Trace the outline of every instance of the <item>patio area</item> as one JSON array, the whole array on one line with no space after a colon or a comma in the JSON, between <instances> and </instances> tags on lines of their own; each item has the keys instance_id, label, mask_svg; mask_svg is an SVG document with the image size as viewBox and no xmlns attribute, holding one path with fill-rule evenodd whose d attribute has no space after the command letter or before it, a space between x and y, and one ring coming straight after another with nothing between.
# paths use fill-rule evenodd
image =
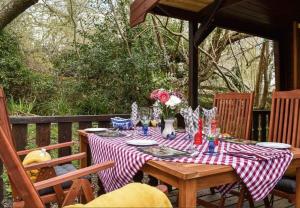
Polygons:
<instances>
[{"instance_id":1,"label":"patio area","mask_svg":"<svg viewBox=\"0 0 300 208\"><path fill-rule=\"evenodd\" d=\"M188 108L181 108L176 115L179 124L164 135L168 120L174 121L175 113L169 120L167 102L172 98L180 100L180 96L173 92L160 89L152 92L150 97L159 103L160 115L155 115L156 106L147 107L148 112L144 115L136 103L132 105L131 114L121 114L78 116L40 116L8 117L5 96L1 88L0 123L0 143L4 145L0 150L2 161L0 165L0 174L4 173L5 165L12 187L13 207L41 207L51 202L53 207L63 207L79 201L83 203L95 200L87 175L94 174L91 186L99 186L98 194L118 190L130 182L146 182L161 191L171 202L173 207L251 207L300 208L300 50L300 2L296 0L285 3L279 0L270 1L264 0L198 0L194 1L168 0L135 0L131 5L130 26L134 27L143 23L148 13L189 21L189 87ZM272 95L272 110L253 110L254 93L216 93L210 110L199 108L199 44L217 27L224 28L270 39L274 41L276 91ZM32 151L28 150L29 130L35 137L35 143L38 149L43 148L48 151L55 150L58 159L22 165L21 160ZM77 170L59 175L55 173L58 165L72 164L73 159L80 162L74 163ZM177 152L165 157L150 151L144 146L149 146L165 151L168 147ZM6 200L7 189L1 176L0 181L0 201ZM292 181L293 188L286 190L278 185L284 179ZM150 121L156 121L155 116L163 117L164 128L160 129L157 124L152 126ZM35 181L25 175L36 169L41 170ZM60 184L67 181L74 181L68 188L62 188ZM265 142L274 142L276 147L258 145ZM40 194L48 187L54 187L52 193ZM124 125L123 120L130 127L118 126L118 121ZM154 143L148 144L140 144L141 140ZM53 128L57 134L53 136ZM112 118L117 119L116 124Z\"/></svg>"}]
</instances>

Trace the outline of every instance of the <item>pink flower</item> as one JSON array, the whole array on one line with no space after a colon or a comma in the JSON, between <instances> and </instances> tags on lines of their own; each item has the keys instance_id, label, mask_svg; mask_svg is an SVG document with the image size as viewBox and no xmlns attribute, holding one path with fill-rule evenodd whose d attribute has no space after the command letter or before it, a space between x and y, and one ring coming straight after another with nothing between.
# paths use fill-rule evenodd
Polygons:
<instances>
[{"instance_id":1,"label":"pink flower","mask_svg":"<svg viewBox=\"0 0 300 208\"><path fill-rule=\"evenodd\" d=\"M157 90L159 89L155 90L150 94L150 98L154 100L158 100L159 98L159 90Z\"/></svg>"},{"instance_id":2,"label":"pink flower","mask_svg":"<svg viewBox=\"0 0 300 208\"><path fill-rule=\"evenodd\" d=\"M164 104L169 100L170 96L168 92L166 91L160 91L159 94L159 99L162 104Z\"/></svg>"}]
</instances>

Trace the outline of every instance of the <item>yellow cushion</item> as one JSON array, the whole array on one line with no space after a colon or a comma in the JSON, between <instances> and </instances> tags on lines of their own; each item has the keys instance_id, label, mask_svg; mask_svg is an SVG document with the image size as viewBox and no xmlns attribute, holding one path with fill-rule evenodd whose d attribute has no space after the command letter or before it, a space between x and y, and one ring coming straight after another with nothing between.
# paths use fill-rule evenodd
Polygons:
<instances>
[{"instance_id":1,"label":"yellow cushion","mask_svg":"<svg viewBox=\"0 0 300 208\"><path fill-rule=\"evenodd\" d=\"M80 204L72 205L65 207L66 208L89 207L87 208L118 207L130 207L132 208L136 207L167 208L171 208L172 206L169 200L165 194L156 188L145 184L135 183L131 183L119 189L101 196L84 205Z\"/></svg>"},{"instance_id":2,"label":"yellow cushion","mask_svg":"<svg viewBox=\"0 0 300 208\"><path fill-rule=\"evenodd\" d=\"M46 161L51 160L51 157L49 153L44 149L40 150L36 150L31 152L27 154L22 163L25 167L25 165L29 165L35 163L43 162ZM27 171L27 173L30 178L33 182L35 182L39 172L39 170L30 170L32 171Z\"/></svg>"}]
</instances>

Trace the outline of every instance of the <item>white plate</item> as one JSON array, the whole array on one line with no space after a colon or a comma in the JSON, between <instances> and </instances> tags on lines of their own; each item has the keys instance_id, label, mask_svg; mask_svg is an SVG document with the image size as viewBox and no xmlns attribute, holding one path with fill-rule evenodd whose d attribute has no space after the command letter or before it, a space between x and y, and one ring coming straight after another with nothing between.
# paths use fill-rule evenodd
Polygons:
<instances>
[{"instance_id":1,"label":"white plate","mask_svg":"<svg viewBox=\"0 0 300 208\"><path fill-rule=\"evenodd\" d=\"M84 131L89 132L99 132L106 131L109 129L105 128L88 128L84 129Z\"/></svg>"},{"instance_id":2,"label":"white plate","mask_svg":"<svg viewBox=\"0 0 300 208\"><path fill-rule=\"evenodd\" d=\"M286 149L291 148L291 145L283 143L269 142L260 142L256 144L257 146L266 147L278 149Z\"/></svg>"},{"instance_id":3,"label":"white plate","mask_svg":"<svg viewBox=\"0 0 300 208\"><path fill-rule=\"evenodd\" d=\"M132 140L129 140L125 142L129 145L140 146L147 146L156 145L158 144L157 141L153 140L143 140L136 139Z\"/></svg>"}]
</instances>

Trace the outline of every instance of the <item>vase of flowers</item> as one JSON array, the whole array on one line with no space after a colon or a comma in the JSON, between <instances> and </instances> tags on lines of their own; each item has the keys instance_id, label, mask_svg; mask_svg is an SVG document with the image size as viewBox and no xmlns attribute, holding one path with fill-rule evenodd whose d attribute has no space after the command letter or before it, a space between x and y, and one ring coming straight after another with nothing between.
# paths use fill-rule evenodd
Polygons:
<instances>
[{"instance_id":1,"label":"vase of flowers","mask_svg":"<svg viewBox=\"0 0 300 208\"><path fill-rule=\"evenodd\" d=\"M162 115L164 122L164 128L162 132L162 136L167 139L173 139L177 136L176 135L174 127L174 123L175 115L178 111L179 107L182 102L182 97L180 93L171 91L168 91L164 89L157 89L152 92L150 96L151 99L155 100L155 106L159 106L161 110Z\"/></svg>"}]
</instances>

